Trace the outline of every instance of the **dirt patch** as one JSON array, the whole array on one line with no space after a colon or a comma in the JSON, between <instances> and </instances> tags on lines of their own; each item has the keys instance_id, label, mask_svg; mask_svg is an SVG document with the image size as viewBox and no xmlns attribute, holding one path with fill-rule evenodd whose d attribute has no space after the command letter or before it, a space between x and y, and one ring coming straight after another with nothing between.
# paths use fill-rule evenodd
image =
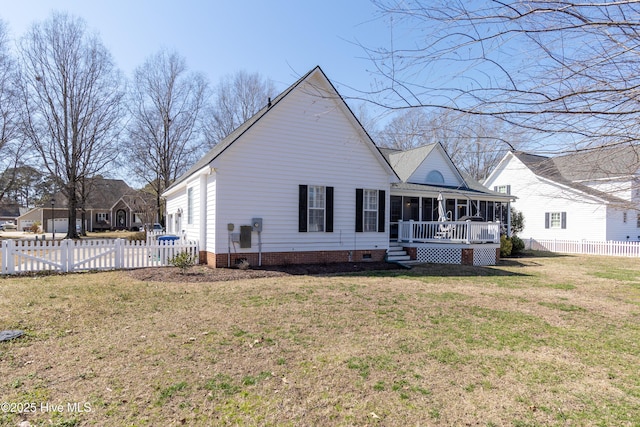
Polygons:
<instances>
[{"instance_id":1,"label":"dirt patch","mask_svg":"<svg viewBox=\"0 0 640 427\"><path fill-rule=\"evenodd\" d=\"M131 270L127 273L137 280L165 282L210 282L248 279L295 275L320 275L324 276L357 272L400 269L404 268L397 264L382 262L365 262L361 263L302 264L296 265L256 267L244 270L237 268L213 268L203 265L194 266L185 272L175 267L146 268Z\"/></svg>"}]
</instances>

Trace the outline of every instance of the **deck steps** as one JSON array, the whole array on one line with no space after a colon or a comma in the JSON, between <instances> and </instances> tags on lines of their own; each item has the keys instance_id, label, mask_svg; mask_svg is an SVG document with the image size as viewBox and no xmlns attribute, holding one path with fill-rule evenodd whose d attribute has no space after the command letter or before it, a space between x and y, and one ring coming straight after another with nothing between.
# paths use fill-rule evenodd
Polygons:
<instances>
[{"instance_id":1,"label":"deck steps","mask_svg":"<svg viewBox=\"0 0 640 427\"><path fill-rule=\"evenodd\" d=\"M402 247L396 242L391 242L388 250L387 251L386 260L389 262L397 262L410 261L410 257Z\"/></svg>"}]
</instances>

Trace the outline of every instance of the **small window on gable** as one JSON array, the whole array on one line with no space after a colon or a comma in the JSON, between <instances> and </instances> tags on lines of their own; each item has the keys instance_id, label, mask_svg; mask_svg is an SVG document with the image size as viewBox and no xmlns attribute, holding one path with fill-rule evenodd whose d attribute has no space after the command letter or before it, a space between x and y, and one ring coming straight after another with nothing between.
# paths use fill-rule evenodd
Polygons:
<instances>
[{"instance_id":1,"label":"small window on gable","mask_svg":"<svg viewBox=\"0 0 640 427\"><path fill-rule=\"evenodd\" d=\"M444 178L442 174L437 170L431 170L428 174L426 180L428 183L443 184L444 182Z\"/></svg>"}]
</instances>

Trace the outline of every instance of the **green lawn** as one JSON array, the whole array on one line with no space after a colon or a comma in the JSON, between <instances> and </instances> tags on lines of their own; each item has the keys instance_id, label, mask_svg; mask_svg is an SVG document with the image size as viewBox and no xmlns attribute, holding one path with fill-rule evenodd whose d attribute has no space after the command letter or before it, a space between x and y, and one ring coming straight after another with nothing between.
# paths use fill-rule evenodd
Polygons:
<instances>
[{"instance_id":1,"label":"green lawn","mask_svg":"<svg viewBox=\"0 0 640 427\"><path fill-rule=\"evenodd\" d=\"M426 266L412 269L327 277L293 276L210 283L139 282L125 272L113 272L0 279L0 329L23 329L27 336L0 345L0 425L16 426L22 419L41 426L113 425L120 426L199 425L350 426L354 425L409 426L471 425L489 426L640 426L640 259L545 255L508 260L496 267ZM27 407L29 413L15 413Z\"/></svg>"}]
</instances>

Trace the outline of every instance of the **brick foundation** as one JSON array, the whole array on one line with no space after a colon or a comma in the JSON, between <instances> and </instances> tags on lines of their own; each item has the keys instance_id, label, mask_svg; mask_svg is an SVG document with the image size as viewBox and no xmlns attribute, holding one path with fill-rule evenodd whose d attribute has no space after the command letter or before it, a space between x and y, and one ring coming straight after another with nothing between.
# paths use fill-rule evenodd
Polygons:
<instances>
[{"instance_id":1,"label":"brick foundation","mask_svg":"<svg viewBox=\"0 0 640 427\"><path fill-rule=\"evenodd\" d=\"M262 265L318 264L327 263L354 262L375 262L384 261L386 250L374 249L376 250L336 251L283 252L272 252L262 253ZM207 251L205 256L206 264L213 267L227 267L230 259L230 265L233 266L242 260L247 260L253 266L259 266L259 253L233 253L229 255L225 253L221 254L215 254Z\"/></svg>"},{"instance_id":2,"label":"brick foundation","mask_svg":"<svg viewBox=\"0 0 640 427\"><path fill-rule=\"evenodd\" d=\"M474 265L474 253L473 249L468 248L470 249L462 249L461 258L461 264L464 265Z\"/></svg>"},{"instance_id":3,"label":"brick foundation","mask_svg":"<svg viewBox=\"0 0 640 427\"><path fill-rule=\"evenodd\" d=\"M403 247L403 250L409 255L411 260L417 260L417 248L415 247Z\"/></svg>"}]
</instances>

